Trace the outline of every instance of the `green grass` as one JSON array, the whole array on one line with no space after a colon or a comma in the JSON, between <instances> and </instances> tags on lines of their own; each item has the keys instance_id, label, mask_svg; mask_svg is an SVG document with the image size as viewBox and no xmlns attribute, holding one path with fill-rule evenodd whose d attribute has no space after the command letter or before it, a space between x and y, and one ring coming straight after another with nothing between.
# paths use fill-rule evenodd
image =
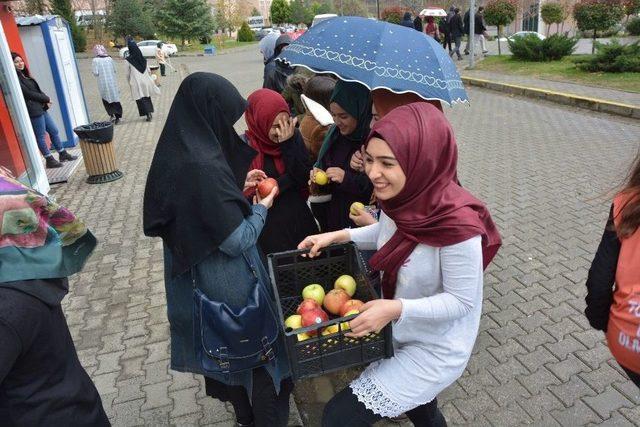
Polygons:
<instances>
[{"instance_id":1,"label":"green grass","mask_svg":"<svg viewBox=\"0 0 640 427\"><path fill-rule=\"evenodd\" d=\"M516 60L509 55L489 56L477 64L475 69L479 70L538 78L550 80L570 82L640 93L640 73L605 73L601 72L595 73L586 72L578 69L573 62L572 58L584 57L588 55L574 55L558 61L544 62L532 62Z\"/></svg>"},{"instance_id":2,"label":"green grass","mask_svg":"<svg viewBox=\"0 0 640 427\"><path fill-rule=\"evenodd\" d=\"M218 50L225 50L250 45L257 44L257 41L247 42L239 42L234 39L223 39L215 38L210 44L214 45ZM181 46L177 43L179 52L203 52L205 44L194 43L187 46Z\"/></svg>"}]
</instances>

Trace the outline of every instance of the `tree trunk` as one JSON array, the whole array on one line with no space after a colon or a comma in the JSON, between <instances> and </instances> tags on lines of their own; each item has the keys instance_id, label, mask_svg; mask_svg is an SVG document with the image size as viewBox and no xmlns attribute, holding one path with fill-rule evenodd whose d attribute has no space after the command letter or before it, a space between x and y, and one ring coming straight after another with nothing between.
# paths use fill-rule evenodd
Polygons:
<instances>
[{"instance_id":1,"label":"tree trunk","mask_svg":"<svg viewBox=\"0 0 640 427\"><path fill-rule=\"evenodd\" d=\"M501 34L501 26L497 26L497 31L498 49L498 53L500 57L501 55L501 46L500 42Z\"/></svg>"},{"instance_id":2,"label":"tree trunk","mask_svg":"<svg viewBox=\"0 0 640 427\"><path fill-rule=\"evenodd\" d=\"M593 39L592 46L592 52L590 53L594 54L595 50L595 46L597 34L597 30L594 29Z\"/></svg>"}]
</instances>

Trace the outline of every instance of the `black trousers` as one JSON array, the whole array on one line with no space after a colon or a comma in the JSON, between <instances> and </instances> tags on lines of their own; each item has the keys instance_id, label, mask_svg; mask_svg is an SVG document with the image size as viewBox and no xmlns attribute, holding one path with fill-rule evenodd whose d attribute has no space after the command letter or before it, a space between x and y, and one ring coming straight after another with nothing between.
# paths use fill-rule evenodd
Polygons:
<instances>
[{"instance_id":1,"label":"black trousers","mask_svg":"<svg viewBox=\"0 0 640 427\"><path fill-rule=\"evenodd\" d=\"M621 366L623 370L627 373L628 376L635 385L639 388L640 388L640 373L637 373L630 370L622 366Z\"/></svg>"},{"instance_id":2,"label":"black trousers","mask_svg":"<svg viewBox=\"0 0 640 427\"><path fill-rule=\"evenodd\" d=\"M383 417L366 408L364 404L360 402L348 386L332 398L325 407L322 422L322 427L368 427L383 419ZM446 427L447 423L444 417L437 407L437 398L432 401L410 410L406 414L415 427Z\"/></svg>"},{"instance_id":3,"label":"black trousers","mask_svg":"<svg viewBox=\"0 0 640 427\"><path fill-rule=\"evenodd\" d=\"M161 76L166 76L165 72L166 70L166 65L162 63L159 63L160 70L161 74Z\"/></svg>"},{"instance_id":4,"label":"black trousers","mask_svg":"<svg viewBox=\"0 0 640 427\"><path fill-rule=\"evenodd\" d=\"M448 49L450 53L452 50L452 38L450 34L451 33L444 33L443 47L446 51L448 45Z\"/></svg>"},{"instance_id":5,"label":"black trousers","mask_svg":"<svg viewBox=\"0 0 640 427\"><path fill-rule=\"evenodd\" d=\"M120 102L116 102L110 103L103 99L102 98L103 105L106 111L110 117L121 118L122 118L123 112L122 106Z\"/></svg>"},{"instance_id":6,"label":"black trousers","mask_svg":"<svg viewBox=\"0 0 640 427\"><path fill-rule=\"evenodd\" d=\"M207 395L212 396L221 400L231 402L236 416L237 424L259 427L284 427L288 426L289 410L289 401L290 395L293 390L293 382L289 379L282 380L280 388L280 394L276 394L271 375L263 368L253 370L253 386L251 400L243 386L230 386L209 378L205 377Z\"/></svg>"},{"instance_id":7,"label":"black trousers","mask_svg":"<svg viewBox=\"0 0 640 427\"><path fill-rule=\"evenodd\" d=\"M145 116L149 113L155 112L154 111L154 107L152 101L150 97L144 97L137 100L136 101L137 106L138 108L139 116Z\"/></svg>"}]
</instances>

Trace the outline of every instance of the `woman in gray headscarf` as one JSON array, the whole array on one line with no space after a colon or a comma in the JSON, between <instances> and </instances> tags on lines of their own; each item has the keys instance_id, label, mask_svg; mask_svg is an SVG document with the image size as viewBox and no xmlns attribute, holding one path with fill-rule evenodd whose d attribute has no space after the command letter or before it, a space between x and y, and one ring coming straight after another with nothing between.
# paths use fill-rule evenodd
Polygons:
<instances>
[{"instance_id":1,"label":"woman in gray headscarf","mask_svg":"<svg viewBox=\"0 0 640 427\"><path fill-rule=\"evenodd\" d=\"M98 87L103 104L107 112L114 124L118 124L123 114L123 110L120 101L120 94L117 81L115 64L103 45L97 43L93 49L95 56L92 62L92 74L98 78Z\"/></svg>"},{"instance_id":2,"label":"woman in gray headscarf","mask_svg":"<svg viewBox=\"0 0 640 427\"><path fill-rule=\"evenodd\" d=\"M279 32L273 32L264 37L259 43L259 49L263 56L263 61L265 65L274 54L276 45L276 42L280 36Z\"/></svg>"}]
</instances>

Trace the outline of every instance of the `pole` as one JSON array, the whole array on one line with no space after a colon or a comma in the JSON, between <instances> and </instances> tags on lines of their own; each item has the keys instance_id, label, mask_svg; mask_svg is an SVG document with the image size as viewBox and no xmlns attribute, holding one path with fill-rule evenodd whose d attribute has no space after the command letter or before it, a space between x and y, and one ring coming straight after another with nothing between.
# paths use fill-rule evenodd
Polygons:
<instances>
[{"instance_id":1,"label":"pole","mask_svg":"<svg viewBox=\"0 0 640 427\"><path fill-rule=\"evenodd\" d=\"M377 17L378 20L380 20L380 7L379 0L376 0Z\"/></svg>"},{"instance_id":2,"label":"pole","mask_svg":"<svg viewBox=\"0 0 640 427\"><path fill-rule=\"evenodd\" d=\"M470 55L468 68L473 70L475 59L475 0L470 0L469 2L470 6L469 11L469 35L468 33L469 41L469 55Z\"/></svg>"}]
</instances>

